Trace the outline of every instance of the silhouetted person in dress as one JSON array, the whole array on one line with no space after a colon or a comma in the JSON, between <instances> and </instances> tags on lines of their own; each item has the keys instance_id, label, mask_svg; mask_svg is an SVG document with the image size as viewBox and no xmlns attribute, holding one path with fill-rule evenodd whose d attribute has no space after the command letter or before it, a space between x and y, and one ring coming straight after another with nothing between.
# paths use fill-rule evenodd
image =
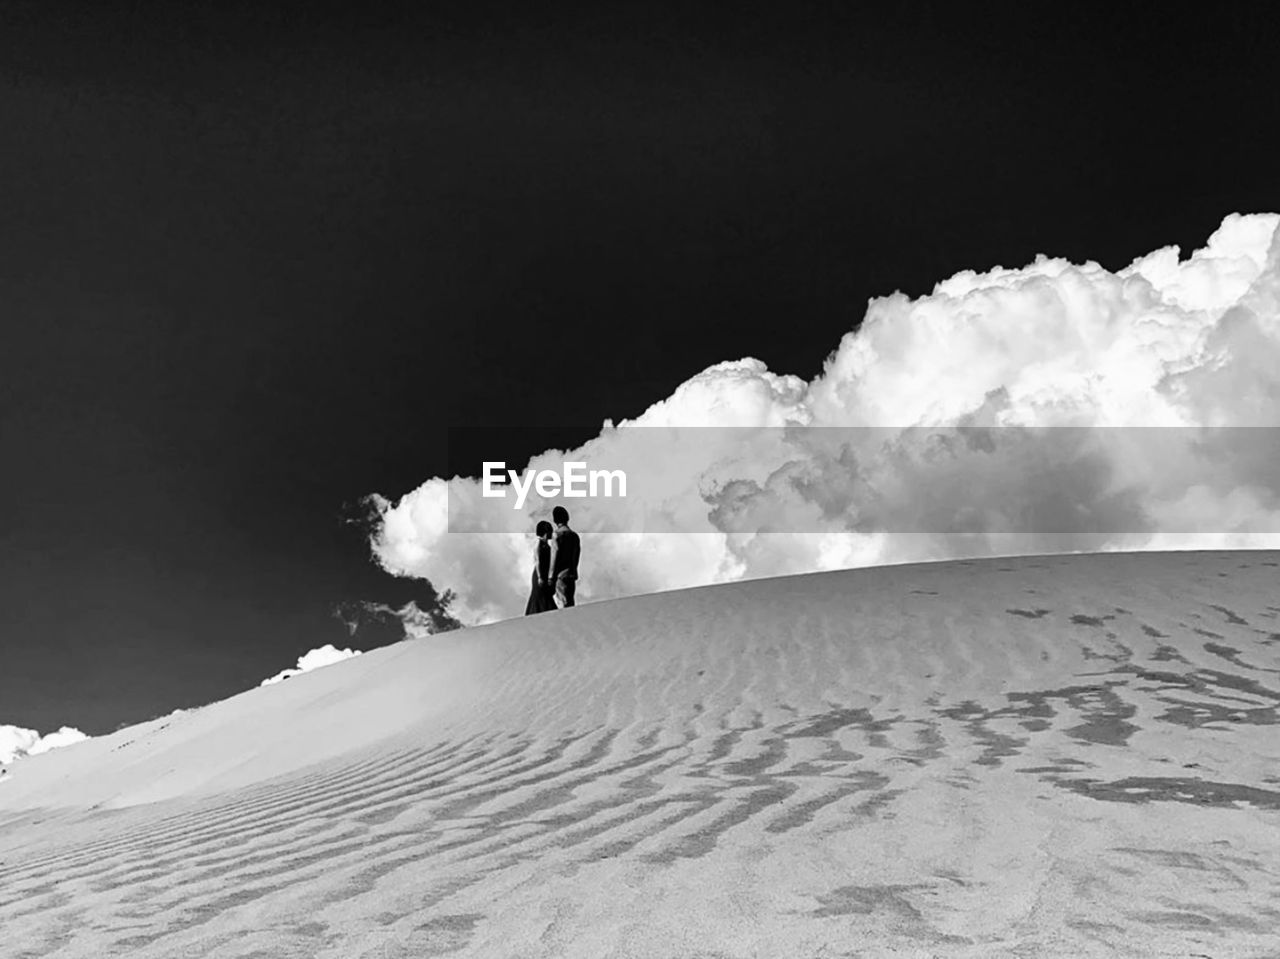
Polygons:
<instances>
[{"instance_id":1,"label":"silhouetted person in dress","mask_svg":"<svg viewBox=\"0 0 1280 959\"><path fill-rule=\"evenodd\" d=\"M557 609L553 589L550 583L551 539L553 532L552 524L544 520L538 522L535 529L537 538L534 551L534 563L530 595L526 607L525 615L529 615Z\"/></svg>"},{"instance_id":2,"label":"silhouetted person in dress","mask_svg":"<svg viewBox=\"0 0 1280 959\"><path fill-rule=\"evenodd\" d=\"M550 584L554 592L555 600L561 609L574 606L574 597L581 549L579 535L568 526L569 513L563 506L555 506L552 515L555 525L551 541L550 560Z\"/></svg>"}]
</instances>

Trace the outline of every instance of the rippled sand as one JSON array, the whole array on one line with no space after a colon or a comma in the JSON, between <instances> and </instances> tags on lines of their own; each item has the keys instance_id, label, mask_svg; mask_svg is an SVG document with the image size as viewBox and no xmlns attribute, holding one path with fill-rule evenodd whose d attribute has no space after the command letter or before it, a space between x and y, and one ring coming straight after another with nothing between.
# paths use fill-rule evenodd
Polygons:
<instances>
[{"instance_id":1,"label":"rippled sand","mask_svg":"<svg viewBox=\"0 0 1280 959\"><path fill-rule=\"evenodd\" d=\"M388 648L205 708L15 764L0 790L0 956L509 957L1280 956L1280 553L1236 552L1040 557L883 568L752 582L603 603Z\"/></svg>"}]
</instances>

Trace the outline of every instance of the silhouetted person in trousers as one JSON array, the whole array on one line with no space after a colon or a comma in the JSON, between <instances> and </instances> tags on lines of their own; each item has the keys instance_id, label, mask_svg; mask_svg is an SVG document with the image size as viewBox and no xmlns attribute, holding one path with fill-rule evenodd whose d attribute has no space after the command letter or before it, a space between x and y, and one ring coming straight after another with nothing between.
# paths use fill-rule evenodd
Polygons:
<instances>
[{"instance_id":1,"label":"silhouetted person in trousers","mask_svg":"<svg viewBox=\"0 0 1280 959\"><path fill-rule=\"evenodd\" d=\"M574 606L574 595L581 549L579 535L568 527L569 513L563 506L556 506L553 510L552 517L555 525L551 541L550 556L550 584L554 592L555 600L561 609Z\"/></svg>"}]
</instances>

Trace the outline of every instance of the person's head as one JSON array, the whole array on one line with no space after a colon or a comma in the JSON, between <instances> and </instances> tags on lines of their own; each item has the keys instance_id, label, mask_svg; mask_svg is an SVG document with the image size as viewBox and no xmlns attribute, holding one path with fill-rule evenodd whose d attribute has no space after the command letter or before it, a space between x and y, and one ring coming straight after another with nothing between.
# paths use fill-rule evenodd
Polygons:
<instances>
[{"instance_id":1,"label":"person's head","mask_svg":"<svg viewBox=\"0 0 1280 959\"><path fill-rule=\"evenodd\" d=\"M550 537L553 533L553 527L551 523L545 520L537 522L535 530L536 536L540 539L545 539Z\"/></svg>"},{"instance_id":2,"label":"person's head","mask_svg":"<svg viewBox=\"0 0 1280 959\"><path fill-rule=\"evenodd\" d=\"M568 523L569 519L569 512L562 506L556 506L553 510L552 515L553 521L558 525L564 525Z\"/></svg>"}]
</instances>

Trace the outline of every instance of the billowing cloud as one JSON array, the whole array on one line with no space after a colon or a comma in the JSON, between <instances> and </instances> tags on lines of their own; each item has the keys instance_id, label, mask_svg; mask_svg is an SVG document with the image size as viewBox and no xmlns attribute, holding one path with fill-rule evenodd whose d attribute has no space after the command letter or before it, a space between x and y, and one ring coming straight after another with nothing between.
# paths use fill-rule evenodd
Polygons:
<instances>
[{"instance_id":1,"label":"billowing cloud","mask_svg":"<svg viewBox=\"0 0 1280 959\"><path fill-rule=\"evenodd\" d=\"M368 601L341 603L333 613L346 627L350 636L372 640L372 645L383 645L379 640L394 642L406 638L419 638L459 628L462 624L450 614L449 607L455 597L447 592L441 596L432 595L429 601L421 605L414 599L397 606L387 603Z\"/></svg>"},{"instance_id":2,"label":"billowing cloud","mask_svg":"<svg viewBox=\"0 0 1280 959\"><path fill-rule=\"evenodd\" d=\"M547 452L533 458L526 469L557 469L568 459L645 472L646 482L606 510L573 507L575 524L586 536L581 598L588 600L760 576L974 555L1089 550L1280 546L1280 480L1272 428L1280 422L1280 215L1228 215L1205 247L1182 260L1177 247L1156 250L1118 271L1041 256L1025 268L958 273L916 300L899 293L872 300L858 329L845 335L813 381L773 373L753 358L717 363L632 420L609 424L577 450ZM395 501L374 495L373 554L388 571L456 591L453 609L464 621L485 621L520 613L528 586L532 540L501 525L474 478L432 478ZM553 501L531 493L521 523L546 516ZM465 510L489 533L451 531L450 516Z\"/></svg>"},{"instance_id":3,"label":"billowing cloud","mask_svg":"<svg viewBox=\"0 0 1280 959\"><path fill-rule=\"evenodd\" d=\"M12 725L0 725L0 765L12 763L15 759L42 753L88 739L88 736L77 729L65 726L54 732L41 736L37 731Z\"/></svg>"},{"instance_id":4,"label":"billowing cloud","mask_svg":"<svg viewBox=\"0 0 1280 959\"><path fill-rule=\"evenodd\" d=\"M265 686L277 683L289 678L314 669L323 667L356 656L360 655L360 651L351 649L339 649L330 644L313 649L299 657L295 668L288 668L273 676L263 680L259 685Z\"/></svg>"}]
</instances>

